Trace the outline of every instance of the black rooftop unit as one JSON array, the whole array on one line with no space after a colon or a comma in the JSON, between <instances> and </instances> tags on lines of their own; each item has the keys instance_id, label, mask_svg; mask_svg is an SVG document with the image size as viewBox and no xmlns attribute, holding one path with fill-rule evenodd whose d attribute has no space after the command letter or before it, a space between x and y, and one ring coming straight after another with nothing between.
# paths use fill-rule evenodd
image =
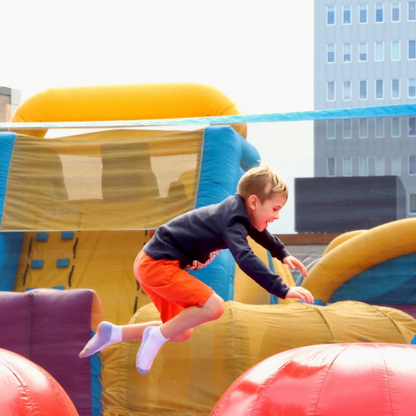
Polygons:
<instances>
[{"instance_id":1,"label":"black rooftop unit","mask_svg":"<svg viewBox=\"0 0 416 416\"><path fill-rule=\"evenodd\" d=\"M373 176L369 177L329 177L307 178L295 178L295 231L299 233L341 233L354 230L367 229L389 222L406 217L406 196L404 188L399 176Z\"/></svg>"}]
</instances>

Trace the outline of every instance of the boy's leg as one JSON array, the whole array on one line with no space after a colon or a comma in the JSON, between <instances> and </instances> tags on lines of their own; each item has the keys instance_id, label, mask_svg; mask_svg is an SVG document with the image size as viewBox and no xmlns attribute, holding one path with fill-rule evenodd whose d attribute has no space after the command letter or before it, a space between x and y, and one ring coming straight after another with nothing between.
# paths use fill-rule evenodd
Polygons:
<instances>
[{"instance_id":1,"label":"boy's leg","mask_svg":"<svg viewBox=\"0 0 416 416\"><path fill-rule=\"evenodd\" d=\"M122 326L122 331L123 341L134 340L142 340L145 329L150 326L158 326L162 324L162 321L151 321L143 323L126 325Z\"/></svg>"},{"instance_id":2,"label":"boy's leg","mask_svg":"<svg viewBox=\"0 0 416 416\"><path fill-rule=\"evenodd\" d=\"M161 347L169 340L162 335L160 331L160 326L158 327L149 327L145 329L142 342L140 348L136 357L136 367L139 373L143 375L148 373L151 368L153 361Z\"/></svg>"},{"instance_id":3,"label":"boy's leg","mask_svg":"<svg viewBox=\"0 0 416 416\"><path fill-rule=\"evenodd\" d=\"M147 328L144 332L142 343L136 359L136 367L141 374L145 374L149 371L158 352L165 342L170 339L180 341L189 338L193 327L218 318L223 314L225 306L224 302L212 289L180 267L179 261L164 260L160 261L154 260L142 252L135 261L135 275L142 288L148 295L160 313L163 324L155 328Z\"/></svg>"},{"instance_id":4,"label":"boy's leg","mask_svg":"<svg viewBox=\"0 0 416 416\"><path fill-rule=\"evenodd\" d=\"M141 374L146 374L151 368L153 361L161 347L172 337L179 335L197 326L210 321L215 320L222 316L225 308L225 302L215 293L201 306L190 306L171 319L160 326L151 328L150 326L144 331L144 335L141 346L136 358L136 367Z\"/></svg>"},{"instance_id":5,"label":"boy's leg","mask_svg":"<svg viewBox=\"0 0 416 416\"><path fill-rule=\"evenodd\" d=\"M161 324L161 321L153 321L145 323L121 326L115 325L109 322L103 321L98 325L97 332L86 345L79 355L80 358L84 358L92 355L102 350L108 346L118 342L130 340L142 340L144 330L149 326L157 326Z\"/></svg>"},{"instance_id":6,"label":"boy's leg","mask_svg":"<svg viewBox=\"0 0 416 416\"><path fill-rule=\"evenodd\" d=\"M97 331L93 338L91 338L79 355L80 358L84 358L90 356L112 344L118 342L122 341L122 330L120 326L116 326L109 322L103 321L98 326Z\"/></svg>"},{"instance_id":7,"label":"boy's leg","mask_svg":"<svg viewBox=\"0 0 416 416\"><path fill-rule=\"evenodd\" d=\"M221 297L214 293L208 299L203 306L191 306L186 308L181 312L170 320L164 323L160 327L161 333L167 338L171 338L176 335L207 322L215 320L220 318L224 312L225 308L225 303Z\"/></svg>"},{"instance_id":8,"label":"boy's leg","mask_svg":"<svg viewBox=\"0 0 416 416\"><path fill-rule=\"evenodd\" d=\"M143 333L147 326L152 326L159 325L163 322L157 321L153 321L148 323L119 326L107 322L101 322L97 328L97 332L91 340L86 345L79 355L80 358L88 357L112 344L122 341L133 340L141 340L143 337ZM147 260L147 257L142 250L136 258L134 265L134 274L138 280L138 271L143 257Z\"/></svg>"}]
</instances>

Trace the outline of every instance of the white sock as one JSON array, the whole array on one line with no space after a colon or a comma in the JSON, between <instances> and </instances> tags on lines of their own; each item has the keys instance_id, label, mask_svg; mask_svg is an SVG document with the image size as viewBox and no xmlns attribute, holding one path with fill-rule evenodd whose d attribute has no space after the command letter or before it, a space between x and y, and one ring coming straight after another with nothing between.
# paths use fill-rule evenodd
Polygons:
<instances>
[{"instance_id":1,"label":"white sock","mask_svg":"<svg viewBox=\"0 0 416 416\"><path fill-rule=\"evenodd\" d=\"M112 344L122 341L122 327L120 326L114 325L109 322L103 321L98 325L97 332L94 336L86 345L83 350L79 355L80 358L82 358L90 356Z\"/></svg>"},{"instance_id":2,"label":"white sock","mask_svg":"<svg viewBox=\"0 0 416 416\"><path fill-rule=\"evenodd\" d=\"M160 328L160 326L149 326L144 330L142 343L137 355L136 360L136 367L140 374L146 374L151 368L153 361L163 344L169 340L162 335Z\"/></svg>"}]
</instances>

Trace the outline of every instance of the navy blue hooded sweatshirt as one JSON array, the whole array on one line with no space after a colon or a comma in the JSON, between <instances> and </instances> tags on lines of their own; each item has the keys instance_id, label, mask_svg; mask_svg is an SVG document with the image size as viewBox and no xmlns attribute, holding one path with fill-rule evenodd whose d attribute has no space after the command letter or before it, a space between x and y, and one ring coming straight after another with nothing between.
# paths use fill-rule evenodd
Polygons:
<instances>
[{"instance_id":1,"label":"navy blue hooded sweatshirt","mask_svg":"<svg viewBox=\"0 0 416 416\"><path fill-rule=\"evenodd\" d=\"M270 251L271 255L281 261L290 254L280 240L272 235L266 230L261 232L252 226L250 217L243 200L240 195L236 194L219 203L200 208L190 211L175 218L158 228L150 241L145 245L144 250L147 255L156 260L178 260L183 269L188 268L192 270L201 268L208 264L223 249L229 249L240 269L270 293L282 298L286 297L289 287L282 282L282 278L274 273L254 254L247 241L247 235L266 249Z\"/></svg>"}]
</instances>

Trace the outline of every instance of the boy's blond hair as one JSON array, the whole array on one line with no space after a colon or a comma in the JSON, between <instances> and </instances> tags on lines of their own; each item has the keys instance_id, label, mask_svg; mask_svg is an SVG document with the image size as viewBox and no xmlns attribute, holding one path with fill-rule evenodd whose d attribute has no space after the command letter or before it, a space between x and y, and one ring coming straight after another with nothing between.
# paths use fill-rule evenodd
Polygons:
<instances>
[{"instance_id":1,"label":"boy's blond hair","mask_svg":"<svg viewBox=\"0 0 416 416\"><path fill-rule=\"evenodd\" d=\"M245 201L252 195L256 195L262 204L266 200L271 198L277 194L284 196L287 200L288 196L288 188L284 180L274 173L268 166L263 164L257 167L255 167L247 171L241 178L237 187L237 192ZM266 192L267 184L271 184L271 188L269 192Z\"/></svg>"}]
</instances>

